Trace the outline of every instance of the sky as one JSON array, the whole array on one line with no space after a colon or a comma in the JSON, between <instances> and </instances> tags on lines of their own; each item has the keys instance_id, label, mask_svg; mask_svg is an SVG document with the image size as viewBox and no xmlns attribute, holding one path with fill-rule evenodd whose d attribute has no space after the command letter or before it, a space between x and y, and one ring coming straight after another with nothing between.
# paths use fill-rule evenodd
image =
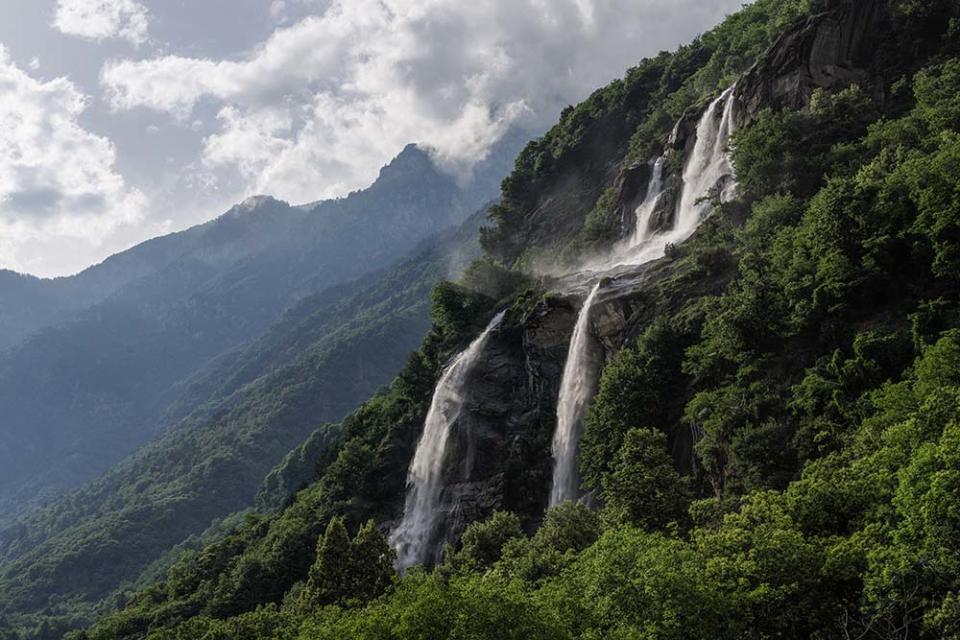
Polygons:
<instances>
[{"instance_id":1,"label":"sky","mask_svg":"<svg viewBox=\"0 0 960 640\"><path fill-rule=\"evenodd\" d=\"M689 41L741 6L737 0L0 0L0 267L45 277L71 274L146 239L209 220L250 195L269 194L295 204L342 196L370 184L383 166L410 141L429 147L442 167L466 181L472 168L511 126L541 132L555 122L561 109L618 77L644 57Z\"/></svg>"}]
</instances>

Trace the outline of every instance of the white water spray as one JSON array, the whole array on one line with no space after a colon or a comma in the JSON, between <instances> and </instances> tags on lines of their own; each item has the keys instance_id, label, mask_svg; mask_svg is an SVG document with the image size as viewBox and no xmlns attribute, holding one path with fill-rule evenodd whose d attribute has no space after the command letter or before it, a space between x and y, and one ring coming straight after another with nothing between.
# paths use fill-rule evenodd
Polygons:
<instances>
[{"instance_id":1,"label":"white water spray","mask_svg":"<svg viewBox=\"0 0 960 640\"><path fill-rule=\"evenodd\" d=\"M390 536L390 543L397 550L397 567L404 568L428 561L440 514L440 500L443 488L443 473L448 441L453 426L463 410L465 383L492 332L503 320L504 311L494 317L481 335L474 340L466 350L460 353L442 375L436 387L416 451L408 472L406 496L403 519Z\"/></svg>"},{"instance_id":2,"label":"white water spray","mask_svg":"<svg viewBox=\"0 0 960 640\"><path fill-rule=\"evenodd\" d=\"M650 228L650 221L663 193L663 175L665 159L662 155L653 164L649 185L644 199L635 211L636 223L634 232L628 241L631 247L635 247L648 239L651 233Z\"/></svg>"},{"instance_id":3,"label":"white water spray","mask_svg":"<svg viewBox=\"0 0 960 640\"><path fill-rule=\"evenodd\" d=\"M710 213L711 203L705 200L718 186L720 202L731 200L736 190L733 167L726 152L728 143L735 126L734 115L735 100L734 95L735 84L710 104L698 123L695 144L683 171L683 189L675 229L680 241L692 234L704 217ZM724 111L718 123L716 115L722 103Z\"/></svg>"},{"instance_id":4,"label":"white water spray","mask_svg":"<svg viewBox=\"0 0 960 640\"><path fill-rule=\"evenodd\" d=\"M650 219L663 192L663 157L655 163L646 197L637 210L637 227L629 239L614 249L613 254L605 260L588 266L585 273L590 278L627 266L638 266L665 256L667 245L679 243L687 239L711 211L711 203L705 200L719 187L718 195L721 202L729 201L735 194L736 187L733 167L726 153L729 140L735 126L734 84L709 105L698 123L695 143L683 172L683 187L673 226L668 230L649 232ZM562 379L557 411L557 425L553 441L554 472L549 505L553 506L578 498L577 450L586 412L595 393L599 366L590 361L594 346L588 331L591 313L600 288L599 282L594 288L581 309L570 345ZM717 112L722 104L723 112L718 121Z\"/></svg>"},{"instance_id":5,"label":"white water spray","mask_svg":"<svg viewBox=\"0 0 960 640\"><path fill-rule=\"evenodd\" d=\"M576 465L577 448L589 401L594 396L598 370L590 360L595 348L589 333L590 313L600 290L599 282L594 287L581 308L571 341L562 377L557 409L557 424L552 443L552 452L554 460L553 479L549 505L554 506L566 501L576 499L579 491L579 478Z\"/></svg>"}]
</instances>

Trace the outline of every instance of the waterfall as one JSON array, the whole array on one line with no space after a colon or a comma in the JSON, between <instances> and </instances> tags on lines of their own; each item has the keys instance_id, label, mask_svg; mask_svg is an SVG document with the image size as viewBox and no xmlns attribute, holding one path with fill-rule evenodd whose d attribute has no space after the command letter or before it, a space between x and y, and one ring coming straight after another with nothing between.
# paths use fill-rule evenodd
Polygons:
<instances>
[{"instance_id":1,"label":"waterfall","mask_svg":"<svg viewBox=\"0 0 960 640\"><path fill-rule=\"evenodd\" d=\"M644 199L635 211L636 225L632 237L628 240L630 247L636 247L649 238L650 232L650 221L663 193L663 174L665 159L662 155L653 164L649 185Z\"/></svg>"},{"instance_id":2,"label":"waterfall","mask_svg":"<svg viewBox=\"0 0 960 640\"><path fill-rule=\"evenodd\" d=\"M450 433L464 406L464 386L491 333L502 321L505 312L500 312L491 321L482 334L471 343L468 348L459 354L444 372L436 386L415 455L408 471L406 497L402 521L390 536L390 543L397 550L397 567L406 568L428 560L440 513L440 500L443 489L443 472Z\"/></svg>"},{"instance_id":3,"label":"waterfall","mask_svg":"<svg viewBox=\"0 0 960 640\"><path fill-rule=\"evenodd\" d=\"M590 343L593 339L589 334L590 314L601 287L599 283L594 287L581 308L570 344L562 378L557 410L557 424L552 443L552 450L554 461L553 479L549 505L554 506L566 501L577 499L579 480L577 470L577 447L589 401L594 396L598 372L594 362L590 361L596 347Z\"/></svg>"},{"instance_id":4,"label":"waterfall","mask_svg":"<svg viewBox=\"0 0 960 640\"><path fill-rule=\"evenodd\" d=\"M691 236L705 215L710 213L711 203L703 201L715 188L720 187L720 201L727 201L735 195L734 170L725 150L735 126L734 117L734 84L710 104L697 125L695 145L683 170L683 189L676 218L675 235L681 240ZM718 123L716 115L722 103L724 111Z\"/></svg>"},{"instance_id":5,"label":"waterfall","mask_svg":"<svg viewBox=\"0 0 960 640\"><path fill-rule=\"evenodd\" d=\"M615 248L612 255L602 261L590 264L584 273L591 278L618 267L636 267L664 256L668 245L684 241L696 230L703 218L710 213L712 203L703 201L718 187L720 201L725 202L734 197L736 187L733 167L726 153L727 144L735 126L735 85L726 90L708 106L697 125L695 143L683 171L682 192L672 228L650 234L649 223L663 191L663 157L655 162L646 196L637 209L637 227L629 239ZM570 344L563 374L557 408L557 425L553 441L554 472L549 505L553 506L578 497L577 450L586 412L595 392L600 365L591 360L596 347L588 332L591 311L600 288L599 282L594 288L581 309ZM723 110L719 120L717 116L722 104Z\"/></svg>"}]
</instances>

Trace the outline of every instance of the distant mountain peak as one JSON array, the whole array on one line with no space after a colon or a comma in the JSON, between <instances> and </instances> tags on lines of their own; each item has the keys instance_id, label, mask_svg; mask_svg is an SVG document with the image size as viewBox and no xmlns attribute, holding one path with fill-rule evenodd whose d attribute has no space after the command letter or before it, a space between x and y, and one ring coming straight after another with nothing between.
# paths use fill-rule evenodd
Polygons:
<instances>
[{"instance_id":1,"label":"distant mountain peak","mask_svg":"<svg viewBox=\"0 0 960 640\"><path fill-rule=\"evenodd\" d=\"M392 160L380 170L378 180L389 180L415 174L419 174L424 172L439 173L436 165L428 152L414 143L410 143Z\"/></svg>"},{"instance_id":2,"label":"distant mountain peak","mask_svg":"<svg viewBox=\"0 0 960 640\"><path fill-rule=\"evenodd\" d=\"M282 207L290 207L289 203L269 195L261 195L249 196L241 202L230 209L226 215L242 215L267 208L272 208L278 205Z\"/></svg>"}]
</instances>

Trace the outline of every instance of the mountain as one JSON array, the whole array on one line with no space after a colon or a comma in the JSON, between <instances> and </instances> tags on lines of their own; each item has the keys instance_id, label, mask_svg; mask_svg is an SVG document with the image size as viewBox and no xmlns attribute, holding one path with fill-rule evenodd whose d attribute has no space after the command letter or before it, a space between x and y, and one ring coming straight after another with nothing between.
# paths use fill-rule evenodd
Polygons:
<instances>
[{"instance_id":1,"label":"mountain","mask_svg":"<svg viewBox=\"0 0 960 640\"><path fill-rule=\"evenodd\" d=\"M564 114L554 128L522 151L480 236L486 255L432 293L431 328L393 381L337 424L321 426L268 475L258 495L274 511L231 521L198 548L183 548L159 579L100 603L114 610L70 640L162 638L517 638L917 638L957 638L960 492L960 232L960 9L955 2L891 0L756 1L689 45L646 61ZM96 538L79 530L59 555L43 550L4 573L7 621L30 637L52 637L77 622L77 594L65 583L87 579L95 564L74 572L69 550ZM268 394L278 408L298 384L290 379ZM55 594L37 588L36 576L60 578Z\"/></svg>"},{"instance_id":2,"label":"mountain","mask_svg":"<svg viewBox=\"0 0 960 640\"><path fill-rule=\"evenodd\" d=\"M13 610L45 609L68 594L72 601L94 604L159 560L171 548L201 534L212 522L254 505L254 495L274 465L284 462L264 486L261 509L283 505L299 487L313 479L312 469L294 472L282 458L323 423L336 422L393 377L428 329L431 290L437 281L460 270L478 252L477 231L482 216L475 215L459 228L427 241L407 258L356 281L304 298L255 341L218 359L189 381L183 403L172 413L185 412L184 417L156 439L100 477L23 516L0 534L0 601ZM328 436L327 445L338 440L336 427L320 427Z\"/></svg>"},{"instance_id":3,"label":"mountain","mask_svg":"<svg viewBox=\"0 0 960 640\"><path fill-rule=\"evenodd\" d=\"M41 329L69 320L72 314L100 303L125 285L160 269L176 260L191 233L190 231L145 241L133 249L110 257L102 263L71 277L44 279L0 269L0 353L18 344Z\"/></svg>"},{"instance_id":4,"label":"mountain","mask_svg":"<svg viewBox=\"0 0 960 640\"><path fill-rule=\"evenodd\" d=\"M92 290L113 292L59 323L42 329L0 355L0 519L108 470L117 461L152 439L193 407L182 395L185 381L217 358L255 338L302 298L379 269L409 253L421 240L460 223L494 194L521 137L506 139L478 169L475 180L465 185L437 169L427 153L412 144L382 170L374 185L343 198L297 208L268 197L251 198L209 223L139 245L71 279L40 281L23 277L0 277L5 296L12 296L10 282L19 283L20 302L40 317L53 306L62 311ZM32 308L23 298L30 293L45 292ZM182 411L165 418L168 407L176 402ZM44 297L56 288L56 296Z\"/></svg>"}]
</instances>

